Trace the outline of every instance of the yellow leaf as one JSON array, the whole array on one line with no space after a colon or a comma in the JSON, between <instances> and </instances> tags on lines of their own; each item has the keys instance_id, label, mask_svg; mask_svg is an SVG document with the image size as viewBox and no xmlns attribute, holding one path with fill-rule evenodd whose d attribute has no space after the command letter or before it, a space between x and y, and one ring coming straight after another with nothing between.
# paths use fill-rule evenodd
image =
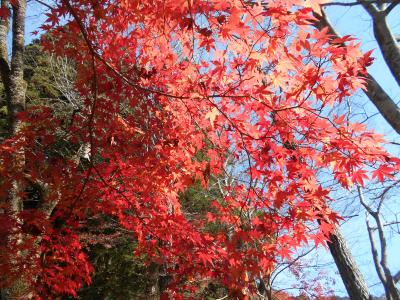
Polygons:
<instances>
[{"instance_id":1,"label":"yellow leaf","mask_svg":"<svg viewBox=\"0 0 400 300\"><path fill-rule=\"evenodd\" d=\"M205 115L205 119L209 119L211 124L212 128L214 128L214 122L217 115L219 115L219 112L217 108L215 107Z\"/></svg>"}]
</instances>

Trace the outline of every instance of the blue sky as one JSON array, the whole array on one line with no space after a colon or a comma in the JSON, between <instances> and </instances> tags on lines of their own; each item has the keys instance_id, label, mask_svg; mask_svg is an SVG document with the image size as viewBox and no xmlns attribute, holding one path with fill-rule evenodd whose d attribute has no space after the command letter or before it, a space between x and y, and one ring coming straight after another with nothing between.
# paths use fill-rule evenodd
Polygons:
<instances>
[{"instance_id":1,"label":"blue sky","mask_svg":"<svg viewBox=\"0 0 400 300\"><path fill-rule=\"evenodd\" d=\"M373 55L376 59L374 64L369 69L370 72L385 89L390 96L396 101L400 101L400 88L391 76L389 71L384 62L377 45L373 36L371 22L370 18L361 7L341 7L329 7L328 14L333 25L341 35L351 34L360 39L362 43L362 49L366 51L372 49L376 49ZM382 294L383 290L379 284L375 285L379 280L376 274L371 257L370 248L364 221L364 215L362 211L359 217L351 219L342 226L343 232L348 241L350 247L368 283L373 294L378 295ZM46 18L44 15L45 9L30 2L28 12L26 27L27 36L26 41L28 44L32 39L31 32L37 29L37 26L43 22ZM331 264L332 260L329 253L321 248L315 256L318 256L318 262L321 264L327 263L325 271L336 279L336 283L333 288L338 295L345 295L346 293L342 283L336 272L335 266ZM378 115L369 120L368 124L370 128L385 134L388 140L393 141L400 141L398 136L390 127L383 118ZM396 254L400 246L400 235L388 236L389 242L389 263L394 274L400 269L400 255ZM361 92L352 99L355 104L354 109L357 109L357 105L363 106L370 115L376 114L377 110ZM389 15L389 22L395 34L400 35L400 7L398 7ZM394 199L391 203L394 209L400 210L400 200ZM400 147L391 147L390 151L399 157L400 151ZM337 204L338 208L343 209L343 205L349 205L348 202L339 202Z\"/></svg>"}]
</instances>

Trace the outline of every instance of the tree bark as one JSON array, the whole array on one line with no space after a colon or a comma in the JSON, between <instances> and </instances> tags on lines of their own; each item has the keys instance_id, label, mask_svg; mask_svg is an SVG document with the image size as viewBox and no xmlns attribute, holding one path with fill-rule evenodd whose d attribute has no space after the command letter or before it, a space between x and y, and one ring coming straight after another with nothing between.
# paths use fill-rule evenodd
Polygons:
<instances>
[{"instance_id":1,"label":"tree bark","mask_svg":"<svg viewBox=\"0 0 400 300\"><path fill-rule=\"evenodd\" d=\"M7 105L8 129L9 138L16 137L19 133L22 127L22 122L18 119L17 115L25 110L25 93L26 87L23 76L24 66L24 49L26 5L26 0L13 1L12 4L7 0L2 0L1 5L8 8L11 4L12 12L12 45L11 62L8 58L7 43L7 36L9 28L9 19L5 18L0 23L0 68L1 78L5 88L5 93ZM21 179L15 179L12 182L6 201L10 216L14 218L18 221L18 214L23 210L23 201L22 194L24 190L24 184ZM11 299L24 299L29 298L28 293L28 287L24 278L19 279L6 291L2 291L2 296ZM16 147L12 157L15 170L22 175L25 167L25 151L22 146ZM24 237L20 234L17 238L17 243L21 243ZM23 255L21 252L16 255Z\"/></svg>"},{"instance_id":2,"label":"tree bark","mask_svg":"<svg viewBox=\"0 0 400 300\"><path fill-rule=\"evenodd\" d=\"M372 299L369 294L368 287L363 276L358 268L357 264L354 260L345 240L338 228L335 228L334 232L330 236L330 242L328 242L328 246L339 272L351 300L367 300Z\"/></svg>"},{"instance_id":3,"label":"tree bark","mask_svg":"<svg viewBox=\"0 0 400 300\"><path fill-rule=\"evenodd\" d=\"M0 26L0 32L1 76L5 88L7 107L7 112L9 132L9 136L13 137L18 134L23 124L17 119L17 114L25 110L25 93L26 87L23 76L24 64L23 56L24 52L25 16L26 10L26 0L20 0L13 6L12 31L12 51L11 64L8 63L7 41L6 41L8 30L8 20L4 20ZM22 209L22 199L20 195L23 190L22 184L19 180L15 180L9 192L8 203L12 214L18 214ZM24 149L17 148L13 156L15 167L22 174L25 163ZM8 1L2 1L2 5L8 5Z\"/></svg>"},{"instance_id":4,"label":"tree bark","mask_svg":"<svg viewBox=\"0 0 400 300\"><path fill-rule=\"evenodd\" d=\"M10 93L8 97L8 113L9 119L10 135L14 135L18 133L22 124L16 117L17 114L25 110L25 95L26 85L23 78L24 64L24 48L25 26L26 4L26 0L19 0L17 5L13 6L13 13L12 32L13 36L12 41L12 53L10 75L9 77Z\"/></svg>"},{"instance_id":5,"label":"tree bark","mask_svg":"<svg viewBox=\"0 0 400 300\"><path fill-rule=\"evenodd\" d=\"M383 117L396 132L400 135L400 109L397 105L392 99L383 89L375 79L372 75L368 74L367 79L367 84L366 88L365 93L381 114Z\"/></svg>"},{"instance_id":6,"label":"tree bark","mask_svg":"<svg viewBox=\"0 0 400 300\"><path fill-rule=\"evenodd\" d=\"M160 275L159 277L160 266L156 264L152 264L150 268L150 272L151 272L150 276L152 284L150 288L149 294L147 296L149 300L159 300L160 298L160 286L159 281Z\"/></svg>"},{"instance_id":7,"label":"tree bark","mask_svg":"<svg viewBox=\"0 0 400 300\"><path fill-rule=\"evenodd\" d=\"M371 17L373 22L373 29L374 35L384 58L387 65L396 81L400 86L400 48L396 41L394 36L387 23L387 19L386 18L387 14L385 10L380 10L375 7L372 3L367 3L363 1L358 0Z\"/></svg>"}]
</instances>

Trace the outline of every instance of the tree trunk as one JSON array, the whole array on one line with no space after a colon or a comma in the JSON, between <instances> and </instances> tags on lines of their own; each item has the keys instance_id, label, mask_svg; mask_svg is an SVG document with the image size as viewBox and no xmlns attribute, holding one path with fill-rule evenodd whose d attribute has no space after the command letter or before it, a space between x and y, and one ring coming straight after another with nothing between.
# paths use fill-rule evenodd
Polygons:
<instances>
[{"instance_id":1,"label":"tree trunk","mask_svg":"<svg viewBox=\"0 0 400 300\"><path fill-rule=\"evenodd\" d=\"M26 85L23 78L24 64L24 48L26 4L26 0L13 1L12 3L6 0L1 0L2 7L6 8L11 5L12 9L12 46L11 61L9 61L7 47L7 36L9 29L9 19L3 19L0 24L0 64L1 78L5 88L6 100L7 104L8 130L9 137L15 137L20 131L22 127L22 123L17 119L17 114L25 110L25 97ZM23 201L22 194L24 190L24 184L21 179L15 179L12 183L6 201L10 216L14 218L18 221L18 214L23 210ZM25 299L29 298L28 293L29 288L25 280L21 277L7 290L2 292L2 297L10 299ZM15 170L22 175L25 167L25 153L24 148L17 145L12 157ZM20 234L17 238L17 243L22 243L24 237ZM24 255L22 252L16 255Z\"/></svg>"},{"instance_id":2,"label":"tree trunk","mask_svg":"<svg viewBox=\"0 0 400 300\"><path fill-rule=\"evenodd\" d=\"M24 38L25 24L26 0L19 0L17 4L13 6L12 39L12 52L11 65L8 64L8 58L2 56L2 78L6 93L8 123L9 129L9 136L12 137L18 134L21 130L22 124L17 118L17 114L25 110L25 95L26 85L23 78L24 62L23 56L24 52ZM20 180L15 180L9 193L8 202L12 214L18 214L22 209L22 199L20 195L23 190L22 184ZM16 149L13 158L16 169L22 174L24 169L25 161L24 149L20 147ZM2 55L7 55L7 51L2 48L7 46L6 40L0 41ZM1 37L6 38L3 34L3 28L1 28ZM4 1L6 5L8 1Z\"/></svg>"},{"instance_id":3,"label":"tree trunk","mask_svg":"<svg viewBox=\"0 0 400 300\"><path fill-rule=\"evenodd\" d=\"M334 231L330 236L330 242L328 242L328 246L330 250L332 256L338 269L344 284L351 300L365 300L372 299L369 294L368 287L349 249L346 242L339 229L336 227Z\"/></svg>"},{"instance_id":4,"label":"tree trunk","mask_svg":"<svg viewBox=\"0 0 400 300\"><path fill-rule=\"evenodd\" d=\"M160 298L160 284L159 280L160 276L160 266L156 264L152 264L150 268L150 274L151 284L152 282L149 293L147 296L147 299L152 300L159 300Z\"/></svg>"},{"instance_id":5,"label":"tree trunk","mask_svg":"<svg viewBox=\"0 0 400 300\"><path fill-rule=\"evenodd\" d=\"M26 10L26 0L19 0L17 5L13 6L12 39L12 53L9 84L10 86L10 93L8 103L8 114L9 118L10 134L14 135L18 133L22 124L16 117L17 114L25 110L25 97L26 85L23 77L24 65L25 20Z\"/></svg>"},{"instance_id":6,"label":"tree trunk","mask_svg":"<svg viewBox=\"0 0 400 300\"><path fill-rule=\"evenodd\" d=\"M368 74L367 77L367 83L366 90L364 91L367 96L375 106L381 114L382 116L397 133L400 134L400 109L396 103L393 100L383 89L375 79L372 75Z\"/></svg>"}]
</instances>

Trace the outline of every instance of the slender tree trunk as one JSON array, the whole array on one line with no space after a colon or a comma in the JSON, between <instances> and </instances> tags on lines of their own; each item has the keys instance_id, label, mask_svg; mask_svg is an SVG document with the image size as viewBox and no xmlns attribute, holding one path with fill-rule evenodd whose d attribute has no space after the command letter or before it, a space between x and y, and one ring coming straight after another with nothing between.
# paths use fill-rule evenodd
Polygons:
<instances>
[{"instance_id":1,"label":"slender tree trunk","mask_svg":"<svg viewBox=\"0 0 400 300\"><path fill-rule=\"evenodd\" d=\"M159 282L160 266L155 264L153 264L150 269L151 274L150 275L152 284L150 288L149 294L147 299L152 300L159 300L160 298L160 286Z\"/></svg>"},{"instance_id":2,"label":"slender tree trunk","mask_svg":"<svg viewBox=\"0 0 400 300\"><path fill-rule=\"evenodd\" d=\"M7 36L9 28L9 19L3 19L0 24L0 64L1 78L5 88L9 132L9 137L15 137L20 131L22 127L22 123L17 119L17 114L25 110L25 95L26 85L23 78L24 62L24 48L26 5L26 0L13 1L12 4L7 0L1 0L2 7L8 7L11 5L12 11L12 46L11 61L9 61L7 47ZM15 179L12 183L6 201L10 216L15 218L18 222L18 214L23 210L23 203L22 194L24 190L24 184L21 179ZM2 297L10 299L24 299L29 298L26 292L28 287L24 279L22 278L16 281L7 291L2 291ZM12 157L15 170L22 175L25 167L25 152L23 147L17 147ZM17 238L17 243L22 243L24 237L20 234ZM23 255L21 252L16 255Z\"/></svg>"},{"instance_id":3,"label":"slender tree trunk","mask_svg":"<svg viewBox=\"0 0 400 300\"><path fill-rule=\"evenodd\" d=\"M12 137L18 134L21 130L22 124L17 118L17 114L25 110L25 95L26 85L23 78L24 62L23 58L24 50L25 12L26 14L26 0L19 0L17 5L13 6L12 33L12 50L11 65L8 64L8 59L3 55L8 55L7 51L2 47L7 47L6 40L2 40L0 48L3 53L2 62L2 78L6 93L8 122L9 130L9 136ZM19 180L15 180L9 193L8 200L10 209L13 214L18 214L22 209L22 199L20 194L23 190L22 184ZM20 147L16 149L13 159L16 169L22 174L25 163L24 149ZM7 38L3 36L4 30L0 30L0 37ZM3 1L7 4L7 1Z\"/></svg>"},{"instance_id":4,"label":"slender tree trunk","mask_svg":"<svg viewBox=\"0 0 400 300\"><path fill-rule=\"evenodd\" d=\"M26 4L26 0L19 0L17 5L13 6L12 32L13 36L12 41L12 53L10 74L10 78L9 82L10 86L10 92L8 104L8 114L9 118L10 134L14 135L18 133L22 124L16 117L17 114L25 110L25 97L26 85L23 76L24 67L25 27Z\"/></svg>"},{"instance_id":5,"label":"slender tree trunk","mask_svg":"<svg viewBox=\"0 0 400 300\"><path fill-rule=\"evenodd\" d=\"M368 287L363 276L358 268L357 264L356 264L344 238L338 228L335 228L334 233L330 235L330 242L327 242L331 253L350 298L350 299L355 300L365 300L372 299L369 294Z\"/></svg>"}]
</instances>

